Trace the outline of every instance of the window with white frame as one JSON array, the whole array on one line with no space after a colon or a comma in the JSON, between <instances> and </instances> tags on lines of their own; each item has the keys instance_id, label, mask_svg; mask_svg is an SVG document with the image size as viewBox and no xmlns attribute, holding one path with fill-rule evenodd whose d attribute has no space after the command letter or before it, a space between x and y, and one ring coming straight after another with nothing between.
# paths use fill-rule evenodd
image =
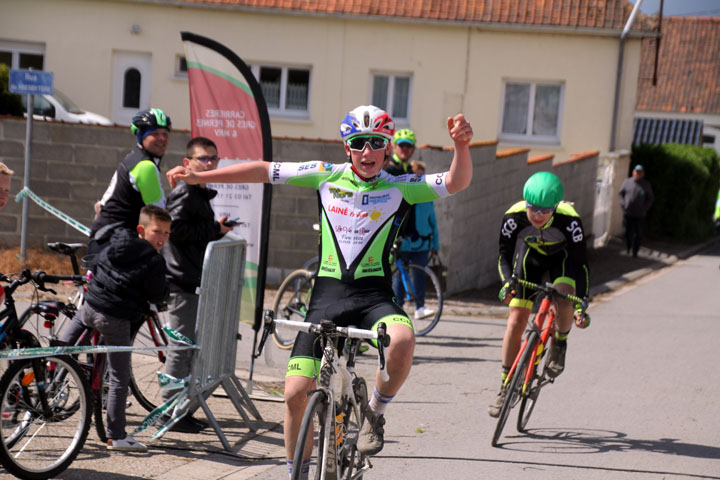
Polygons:
<instances>
[{"instance_id":1,"label":"window with white frame","mask_svg":"<svg viewBox=\"0 0 720 480\"><path fill-rule=\"evenodd\" d=\"M372 84L371 103L374 105L387 111L395 121L408 122L410 114L411 76L406 74L374 73L372 77Z\"/></svg>"},{"instance_id":2,"label":"window with white frame","mask_svg":"<svg viewBox=\"0 0 720 480\"><path fill-rule=\"evenodd\" d=\"M44 66L44 58L45 48L43 44L39 44L27 42L17 42L0 40L0 63L4 63L13 69L24 69L43 70Z\"/></svg>"},{"instance_id":3,"label":"window with white frame","mask_svg":"<svg viewBox=\"0 0 720 480\"><path fill-rule=\"evenodd\" d=\"M309 99L311 72L310 67L266 65L253 64L250 68L258 81L262 90L270 115L307 117L309 112Z\"/></svg>"},{"instance_id":4,"label":"window with white frame","mask_svg":"<svg viewBox=\"0 0 720 480\"><path fill-rule=\"evenodd\" d=\"M562 104L564 87L563 83L506 81L504 85L504 98L502 112L500 135L500 140L509 141L522 141L550 143L560 143L560 135Z\"/></svg>"}]
</instances>

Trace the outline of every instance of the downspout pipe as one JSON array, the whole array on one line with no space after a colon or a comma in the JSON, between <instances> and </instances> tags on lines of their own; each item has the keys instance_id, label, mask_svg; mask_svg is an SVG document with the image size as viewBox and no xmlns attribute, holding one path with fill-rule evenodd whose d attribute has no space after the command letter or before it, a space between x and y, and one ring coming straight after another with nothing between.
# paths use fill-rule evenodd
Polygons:
<instances>
[{"instance_id":1,"label":"downspout pipe","mask_svg":"<svg viewBox=\"0 0 720 480\"><path fill-rule=\"evenodd\" d=\"M622 78L624 54L625 40L630 30L641 5L643 0L637 0L621 34L620 38L618 59L617 72L615 86L613 112L612 118L609 151L611 152L615 151L616 145L616 134L618 119L619 101Z\"/></svg>"}]
</instances>

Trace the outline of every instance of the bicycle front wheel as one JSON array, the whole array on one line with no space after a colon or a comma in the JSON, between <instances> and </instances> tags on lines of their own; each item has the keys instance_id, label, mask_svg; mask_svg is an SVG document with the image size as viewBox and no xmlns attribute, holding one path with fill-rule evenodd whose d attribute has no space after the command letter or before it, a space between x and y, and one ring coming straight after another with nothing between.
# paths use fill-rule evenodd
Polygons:
<instances>
[{"instance_id":1,"label":"bicycle front wheel","mask_svg":"<svg viewBox=\"0 0 720 480\"><path fill-rule=\"evenodd\" d=\"M48 357L50 358L21 360L11 363L0 382L0 461L7 471L20 478L34 480L55 477L65 470L72 463L85 443L90 425L90 392L85 375L77 363L68 357Z\"/></svg>"},{"instance_id":2,"label":"bicycle front wheel","mask_svg":"<svg viewBox=\"0 0 720 480\"><path fill-rule=\"evenodd\" d=\"M398 282L402 283L405 290L404 301L402 307L412 321L416 336L424 336L434 329L440 319L443 308L443 295L438 278L430 268L410 263L407 270L407 274L404 282L402 282L400 268L395 269L393 275L393 286ZM417 279L422 279L419 284Z\"/></svg>"},{"instance_id":3,"label":"bicycle front wheel","mask_svg":"<svg viewBox=\"0 0 720 480\"><path fill-rule=\"evenodd\" d=\"M157 372L163 370L166 356L165 351L142 350L132 352L131 359L131 370L130 389L140 405L149 412L162 403L162 393L158 379ZM153 312L144 322L133 338L133 347L144 347L167 346L168 342L166 334L162 329L157 315Z\"/></svg>"},{"instance_id":4,"label":"bicycle front wheel","mask_svg":"<svg viewBox=\"0 0 720 480\"><path fill-rule=\"evenodd\" d=\"M518 417L517 428L518 432L525 432L527 424L535 407L542 386L547 382L544 373L550 358L549 350L551 341L547 341L547 345L543 344L538 341L538 347L541 345L543 349L540 353L543 354L533 367L533 375L526 394L522 398L520 405ZM540 376L537 372L541 372Z\"/></svg>"},{"instance_id":5,"label":"bicycle front wheel","mask_svg":"<svg viewBox=\"0 0 720 480\"><path fill-rule=\"evenodd\" d=\"M330 452L330 444L325 444L325 420L328 408L330 408L327 395L321 391L316 391L310 398L304 414L297 440L293 461L293 468L291 480L300 480L304 478L311 480L320 480L323 466L328 460L328 456ZM309 442L312 446L312 453L310 457L309 474L304 476L302 470L306 449L310 449ZM332 468L331 471L327 471L324 480L337 480L337 468ZM330 440L335 441L331 431ZM335 458L331 458L331 462L335 462ZM317 422L318 428L314 428ZM317 434L313 433L317 430Z\"/></svg>"},{"instance_id":6,"label":"bicycle front wheel","mask_svg":"<svg viewBox=\"0 0 720 480\"><path fill-rule=\"evenodd\" d=\"M273 305L274 318L279 319L304 322L309 305L313 284L313 274L307 270L296 270L289 275L281 284L276 294ZM284 349L291 349L297 334L295 330L281 328L276 326L275 330L271 336L279 348Z\"/></svg>"},{"instance_id":7,"label":"bicycle front wheel","mask_svg":"<svg viewBox=\"0 0 720 480\"><path fill-rule=\"evenodd\" d=\"M107 356L104 354L96 354L95 362L91 382L91 389L93 393L93 415L96 433L102 443L107 443L107 435L105 425L105 418L106 414L110 380L107 365Z\"/></svg>"},{"instance_id":8,"label":"bicycle front wheel","mask_svg":"<svg viewBox=\"0 0 720 480\"><path fill-rule=\"evenodd\" d=\"M493 447L497 446L498 441L509 416L510 411L519 401L525 374L526 368L532 368L529 364L533 349L537 348L538 338L537 333L533 332L529 336L524 350L522 350L520 358L510 381L507 387L507 392L498 419L491 443Z\"/></svg>"}]
</instances>

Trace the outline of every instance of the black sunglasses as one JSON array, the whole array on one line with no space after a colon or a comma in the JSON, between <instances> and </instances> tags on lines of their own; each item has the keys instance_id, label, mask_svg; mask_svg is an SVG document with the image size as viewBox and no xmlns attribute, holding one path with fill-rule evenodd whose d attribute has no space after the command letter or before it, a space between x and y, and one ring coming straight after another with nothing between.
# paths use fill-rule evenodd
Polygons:
<instances>
[{"instance_id":1,"label":"black sunglasses","mask_svg":"<svg viewBox=\"0 0 720 480\"><path fill-rule=\"evenodd\" d=\"M383 149L388 145L388 140L382 137L374 136L358 136L351 139L347 142L348 145L351 150L362 151L365 147L366 144L369 144L371 149L375 151Z\"/></svg>"}]
</instances>

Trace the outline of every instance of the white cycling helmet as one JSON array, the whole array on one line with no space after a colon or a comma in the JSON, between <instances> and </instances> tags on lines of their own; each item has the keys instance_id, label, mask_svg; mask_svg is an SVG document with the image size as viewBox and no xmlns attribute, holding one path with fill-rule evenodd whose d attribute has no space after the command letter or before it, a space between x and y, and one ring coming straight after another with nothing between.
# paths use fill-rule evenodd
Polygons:
<instances>
[{"instance_id":1,"label":"white cycling helmet","mask_svg":"<svg viewBox=\"0 0 720 480\"><path fill-rule=\"evenodd\" d=\"M345 142L358 135L379 135L392 142L395 126L394 122L386 111L372 105L359 106L348 113L341 123L340 128L341 138Z\"/></svg>"}]
</instances>

